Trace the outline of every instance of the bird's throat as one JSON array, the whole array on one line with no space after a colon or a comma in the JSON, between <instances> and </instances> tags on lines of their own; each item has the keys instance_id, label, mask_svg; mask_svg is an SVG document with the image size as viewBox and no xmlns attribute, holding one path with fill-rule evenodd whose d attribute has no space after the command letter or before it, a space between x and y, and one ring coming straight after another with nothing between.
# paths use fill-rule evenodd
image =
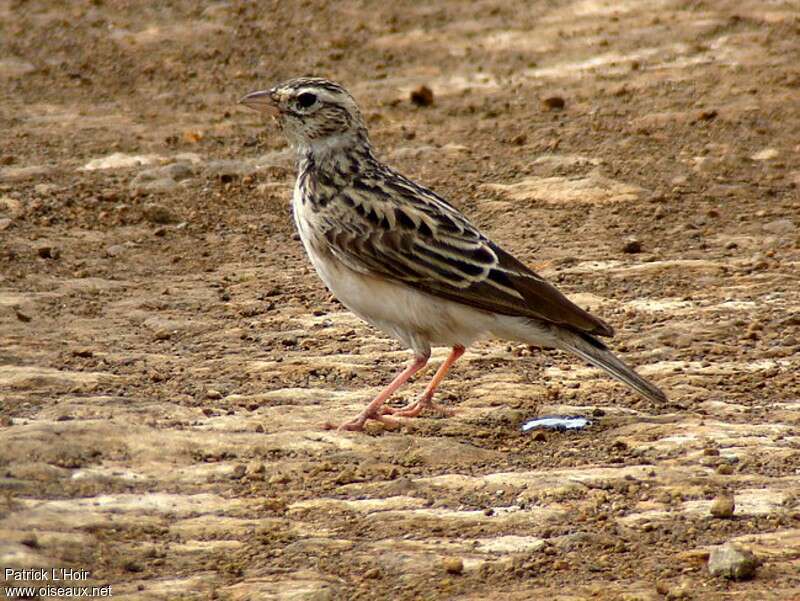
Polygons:
<instances>
[{"instance_id":1,"label":"bird's throat","mask_svg":"<svg viewBox=\"0 0 800 601\"><path fill-rule=\"evenodd\" d=\"M303 141L297 145L298 159L300 164L307 163L322 171L348 171L361 163L369 163L375 160L371 145L365 133L356 132L331 136L327 136Z\"/></svg>"}]
</instances>

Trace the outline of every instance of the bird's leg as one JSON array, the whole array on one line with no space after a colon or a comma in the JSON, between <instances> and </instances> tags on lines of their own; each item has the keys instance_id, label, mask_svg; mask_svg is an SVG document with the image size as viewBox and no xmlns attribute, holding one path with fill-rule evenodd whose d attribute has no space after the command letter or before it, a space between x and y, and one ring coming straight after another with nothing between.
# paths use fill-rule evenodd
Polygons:
<instances>
[{"instance_id":1,"label":"bird's leg","mask_svg":"<svg viewBox=\"0 0 800 601\"><path fill-rule=\"evenodd\" d=\"M425 409L430 409L446 415L453 414L452 410L433 402L433 396L437 388L444 378L452 366L465 352L465 347L457 345L453 347L452 351L446 360L439 368L425 390L422 396L416 401L401 409L392 411L392 415L404 417L415 417L421 414Z\"/></svg>"},{"instance_id":2,"label":"bird's leg","mask_svg":"<svg viewBox=\"0 0 800 601\"><path fill-rule=\"evenodd\" d=\"M417 355L414 359L381 393L377 395L361 413L354 419L339 426L338 430L347 430L356 431L363 430L363 427L367 420L374 419L393 426L397 426L397 422L384 416L383 406L384 402L416 373L426 366L430 355Z\"/></svg>"}]
</instances>

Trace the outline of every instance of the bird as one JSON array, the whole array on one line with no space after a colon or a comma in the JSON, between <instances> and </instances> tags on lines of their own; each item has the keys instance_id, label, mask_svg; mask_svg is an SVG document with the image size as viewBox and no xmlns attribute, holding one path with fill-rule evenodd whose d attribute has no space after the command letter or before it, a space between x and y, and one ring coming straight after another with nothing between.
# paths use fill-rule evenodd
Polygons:
<instances>
[{"instance_id":1,"label":"bird","mask_svg":"<svg viewBox=\"0 0 800 601\"><path fill-rule=\"evenodd\" d=\"M364 119L355 99L342 85L321 77L299 77L241 97L243 106L271 115L297 156L297 175L291 202L295 225L310 262L331 293L350 311L413 351L413 359L356 417L339 425L340 430L361 431L370 419L395 427L400 423L394 417L415 417L430 410L449 415L453 411L434 402L434 394L450 369L470 345L481 339L496 338L565 351L599 368L653 402L665 403L666 394L619 359L600 338L615 335L612 326L570 301L561 291L485 235L460 211L436 192L406 177L380 160L374 151ZM429 362L432 347L448 346L451 350L418 399L402 408L391 408L384 403Z\"/></svg>"}]
</instances>

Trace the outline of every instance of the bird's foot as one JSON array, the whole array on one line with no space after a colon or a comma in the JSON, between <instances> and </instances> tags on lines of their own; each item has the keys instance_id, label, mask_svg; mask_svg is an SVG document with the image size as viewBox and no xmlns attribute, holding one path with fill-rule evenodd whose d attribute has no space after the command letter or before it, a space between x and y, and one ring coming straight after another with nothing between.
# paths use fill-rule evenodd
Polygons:
<instances>
[{"instance_id":1,"label":"bird's foot","mask_svg":"<svg viewBox=\"0 0 800 601\"><path fill-rule=\"evenodd\" d=\"M455 412L453 409L434 403L432 399L423 395L420 399L406 406L399 409L389 409L390 414L397 417L416 417L426 411L431 411L446 416L452 416Z\"/></svg>"},{"instance_id":2,"label":"bird's foot","mask_svg":"<svg viewBox=\"0 0 800 601\"><path fill-rule=\"evenodd\" d=\"M390 412L381 407L378 413L374 413L365 411L352 420L343 423L337 426L328 422L323 427L328 430L349 431L364 431L364 427L368 420L374 420L380 422L386 427L393 430L399 428L401 424L397 421L386 416L385 414Z\"/></svg>"}]
</instances>

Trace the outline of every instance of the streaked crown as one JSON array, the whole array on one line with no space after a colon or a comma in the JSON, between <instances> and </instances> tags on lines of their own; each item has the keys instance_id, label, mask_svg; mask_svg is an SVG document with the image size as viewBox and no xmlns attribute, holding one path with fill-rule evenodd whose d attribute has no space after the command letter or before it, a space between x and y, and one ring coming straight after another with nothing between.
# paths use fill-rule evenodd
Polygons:
<instances>
[{"instance_id":1,"label":"streaked crown","mask_svg":"<svg viewBox=\"0 0 800 601\"><path fill-rule=\"evenodd\" d=\"M359 109L354 99L346 89L337 83L321 78L304 77L292 79L268 89L269 98L278 110L278 119L291 143L301 146L314 146L321 143L328 145L335 144L338 137L343 142L350 138L366 140L366 129Z\"/></svg>"}]
</instances>

